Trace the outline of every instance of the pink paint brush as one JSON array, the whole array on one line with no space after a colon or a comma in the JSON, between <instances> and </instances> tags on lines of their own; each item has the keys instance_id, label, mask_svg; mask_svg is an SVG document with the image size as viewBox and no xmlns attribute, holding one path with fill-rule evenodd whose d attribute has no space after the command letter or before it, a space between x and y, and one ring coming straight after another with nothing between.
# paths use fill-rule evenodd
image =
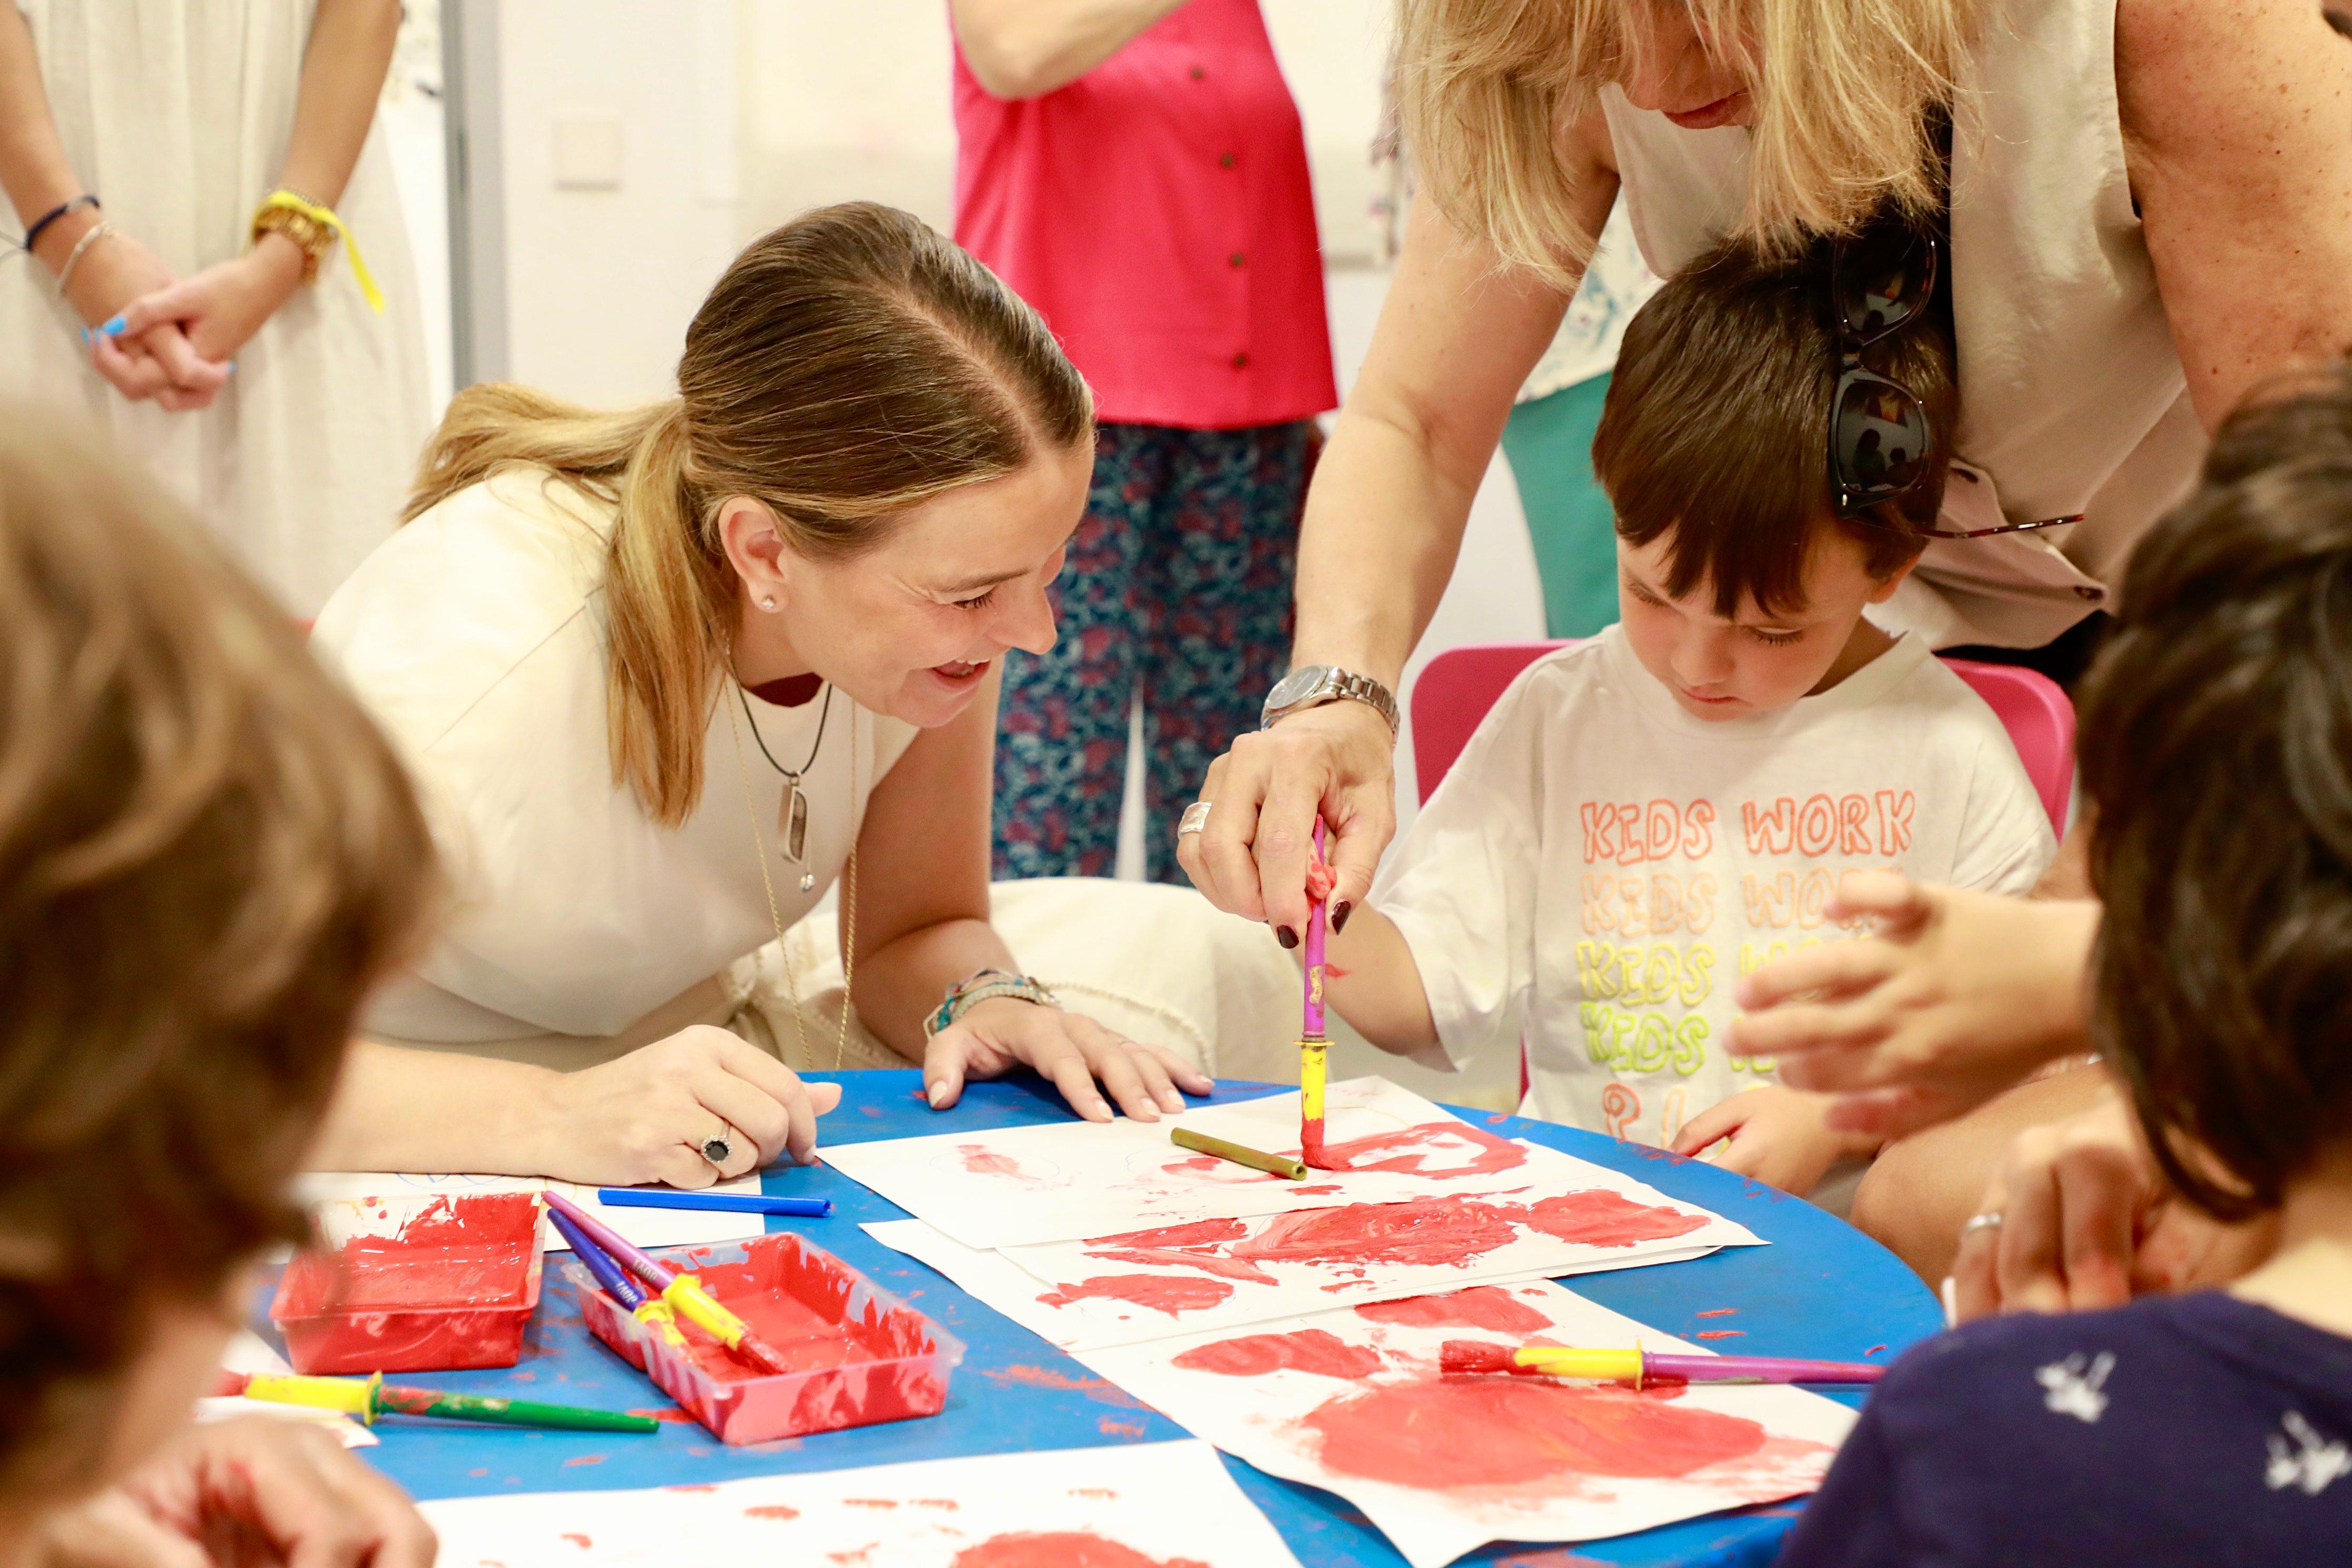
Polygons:
<instances>
[{"instance_id":1,"label":"pink paint brush","mask_svg":"<svg viewBox=\"0 0 2352 1568\"><path fill-rule=\"evenodd\" d=\"M793 1370L774 1349L751 1331L748 1324L708 1294L694 1274L670 1270L568 1199L551 1190L545 1194L548 1203L615 1260L657 1290L665 1302L721 1343L772 1374L782 1374Z\"/></svg>"},{"instance_id":2,"label":"pink paint brush","mask_svg":"<svg viewBox=\"0 0 2352 1568\"><path fill-rule=\"evenodd\" d=\"M1529 1345L1517 1350L1483 1342L1449 1340L1441 1346L1441 1372L1447 1373L1496 1373L1562 1377L1589 1381L1629 1383L1638 1387L1664 1384L1864 1384L1876 1382L1886 1369L1879 1364L1748 1356L1707 1356L1654 1352L1639 1349L1589 1349Z\"/></svg>"},{"instance_id":3,"label":"pink paint brush","mask_svg":"<svg viewBox=\"0 0 2352 1568\"><path fill-rule=\"evenodd\" d=\"M1325 1150L1328 1039L1325 1035L1324 992L1326 940L1326 899L1318 897L1311 900L1304 946L1304 989L1302 1035L1298 1043L1301 1055L1301 1158L1307 1166L1332 1170ZM1312 830L1316 859L1321 860L1327 831L1318 812Z\"/></svg>"}]
</instances>

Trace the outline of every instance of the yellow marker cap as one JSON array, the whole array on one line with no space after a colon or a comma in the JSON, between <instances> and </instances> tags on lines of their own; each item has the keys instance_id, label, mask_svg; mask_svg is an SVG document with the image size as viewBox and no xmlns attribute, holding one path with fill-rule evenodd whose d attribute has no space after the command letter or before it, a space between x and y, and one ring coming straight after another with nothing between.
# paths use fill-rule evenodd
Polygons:
<instances>
[{"instance_id":1,"label":"yellow marker cap","mask_svg":"<svg viewBox=\"0 0 2352 1568\"><path fill-rule=\"evenodd\" d=\"M244 1396L276 1403L305 1405L344 1412L371 1426L376 1411L377 1391L383 1383L381 1373L362 1381L313 1376L254 1373L248 1379Z\"/></svg>"},{"instance_id":2,"label":"yellow marker cap","mask_svg":"<svg viewBox=\"0 0 2352 1568\"><path fill-rule=\"evenodd\" d=\"M738 1344L749 1329L741 1320L709 1296L693 1274L678 1273L663 1292L663 1298L681 1314L731 1349Z\"/></svg>"},{"instance_id":3,"label":"yellow marker cap","mask_svg":"<svg viewBox=\"0 0 2352 1568\"><path fill-rule=\"evenodd\" d=\"M1515 1352L1516 1363L1550 1375L1602 1381L1639 1382L1643 1377L1643 1352L1634 1349L1587 1349L1543 1347L1527 1347Z\"/></svg>"},{"instance_id":4,"label":"yellow marker cap","mask_svg":"<svg viewBox=\"0 0 2352 1568\"><path fill-rule=\"evenodd\" d=\"M682 1347L686 1342L676 1325L675 1314L670 1306L661 1300L647 1299L635 1309L633 1315L651 1330L656 1332L668 1343Z\"/></svg>"}]
</instances>

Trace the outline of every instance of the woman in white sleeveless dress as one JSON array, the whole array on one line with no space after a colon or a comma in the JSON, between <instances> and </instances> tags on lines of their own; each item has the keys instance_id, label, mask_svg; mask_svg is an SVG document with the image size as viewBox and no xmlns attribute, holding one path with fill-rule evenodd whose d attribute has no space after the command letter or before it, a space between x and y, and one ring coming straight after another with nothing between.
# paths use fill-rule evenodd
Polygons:
<instances>
[{"instance_id":1,"label":"woman in white sleeveless dress","mask_svg":"<svg viewBox=\"0 0 2352 1568\"><path fill-rule=\"evenodd\" d=\"M1945 540L1932 543L1895 611L1936 644L2045 645L2098 608L2139 533L2187 487L2217 421L2269 376L2352 345L2352 53L2312 0L1549 0L1505 8L1473 0L1405 0L1398 83L1423 181L1386 310L1310 490L1302 538L1295 662L1330 670L1283 692L1274 728L1243 739L1212 770L1206 821L1181 858L1221 907L1296 930L1303 922L1306 830L1318 807L1338 827L1335 903L1361 900L1393 826L1391 729L1350 676L1392 684L1438 598L1513 395L1556 328L1592 239L1622 194L1645 258L1667 273L1727 231L1772 241L1846 231L1888 202L1917 214L1940 205L1928 110L1950 105L1949 268L1963 403L1955 446L1981 480L1948 489ZM1892 1133L1966 1110L2039 1062L2083 1049L2075 1000L2098 910L2086 901L1958 900L1896 883L1859 911L1884 915L1904 940L1829 944L1794 954L1742 983L1751 1008L1833 990L1834 998L1745 1019L1736 1049L1781 1058L1790 1082L1862 1092L1853 1108ZM1910 1159L1899 1146L1876 1164L1853 1214L1935 1279L2011 1127L2078 1107L2101 1088L2081 1076L2018 1091ZM2095 1302L2126 1271L2094 1267L2070 1286L2056 1260L2060 1202L2039 1204L2002 1237L1997 1193L1971 1236L1980 1265L1999 1240L2012 1300ZM2040 1156L2037 1179L2082 1166Z\"/></svg>"},{"instance_id":2,"label":"woman in white sleeveless dress","mask_svg":"<svg viewBox=\"0 0 2352 1568\"><path fill-rule=\"evenodd\" d=\"M103 204L74 209L44 231L32 256L0 256L0 393L83 411L190 502L294 614L308 616L391 529L429 420L425 342L407 241L386 149L370 129L401 12L396 0L0 0L0 178L24 226L85 192ZM285 185L336 211L357 240L384 306L371 310L341 245L301 284L301 256L282 238L248 247L257 206ZM172 284L172 324L131 335L102 374L81 331ZM115 230L85 247L63 295L55 275L101 219Z\"/></svg>"}]
</instances>

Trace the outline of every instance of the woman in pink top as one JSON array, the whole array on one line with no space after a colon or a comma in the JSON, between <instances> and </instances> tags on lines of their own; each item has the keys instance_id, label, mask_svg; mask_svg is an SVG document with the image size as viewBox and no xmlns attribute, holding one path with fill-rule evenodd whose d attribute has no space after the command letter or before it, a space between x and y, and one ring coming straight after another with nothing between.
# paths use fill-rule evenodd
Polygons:
<instances>
[{"instance_id":1,"label":"woman in pink top","mask_svg":"<svg viewBox=\"0 0 2352 1568\"><path fill-rule=\"evenodd\" d=\"M996 777L996 876L1108 875L1116 857L1131 700L1141 692L1146 739L1149 876L1178 882L1172 822L1209 762L1256 721L1259 698L1286 663L1298 519L1319 437L1311 417L1337 404L1309 178L1300 122L1255 0L955 0L956 237L1041 312L1095 392L1099 440L1088 510L1058 585L1062 637L1048 655L1008 658Z\"/></svg>"}]
</instances>

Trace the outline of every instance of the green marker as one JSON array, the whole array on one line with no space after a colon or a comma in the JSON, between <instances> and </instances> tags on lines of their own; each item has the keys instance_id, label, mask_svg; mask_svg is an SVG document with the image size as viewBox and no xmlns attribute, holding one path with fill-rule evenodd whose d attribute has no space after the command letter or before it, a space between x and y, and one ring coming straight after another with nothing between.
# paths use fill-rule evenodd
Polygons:
<instances>
[{"instance_id":1,"label":"green marker","mask_svg":"<svg viewBox=\"0 0 2352 1568\"><path fill-rule=\"evenodd\" d=\"M661 1425L654 1418L595 1409L383 1384L381 1373L365 1380L254 1373L240 1391L246 1397L337 1410L372 1425L376 1415L386 1412L465 1421L553 1429L608 1432L654 1433Z\"/></svg>"}]
</instances>

